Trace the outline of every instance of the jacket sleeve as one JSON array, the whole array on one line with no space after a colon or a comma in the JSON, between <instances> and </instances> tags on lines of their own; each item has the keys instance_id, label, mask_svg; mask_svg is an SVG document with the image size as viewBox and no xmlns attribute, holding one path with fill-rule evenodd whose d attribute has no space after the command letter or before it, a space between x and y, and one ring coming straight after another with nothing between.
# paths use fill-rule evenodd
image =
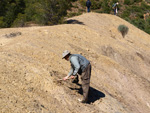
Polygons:
<instances>
[{"instance_id":1,"label":"jacket sleeve","mask_svg":"<svg viewBox=\"0 0 150 113\"><path fill-rule=\"evenodd\" d=\"M70 61L71 61L72 66L74 67L73 74L71 75L76 75L80 68L80 63L79 65L78 57L77 56L73 56Z\"/></svg>"},{"instance_id":2,"label":"jacket sleeve","mask_svg":"<svg viewBox=\"0 0 150 113\"><path fill-rule=\"evenodd\" d=\"M116 3L112 5L112 8L116 7Z\"/></svg>"},{"instance_id":3,"label":"jacket sleeve","mask_svg":"<svg viewBox=\"0 0 150 113\"><path fill-rule=\"evenodd\" d=\"M73 68L71 67L69 74L68 72L68 77L72 75L73 73Z\"/></svg>"}]
</instances>

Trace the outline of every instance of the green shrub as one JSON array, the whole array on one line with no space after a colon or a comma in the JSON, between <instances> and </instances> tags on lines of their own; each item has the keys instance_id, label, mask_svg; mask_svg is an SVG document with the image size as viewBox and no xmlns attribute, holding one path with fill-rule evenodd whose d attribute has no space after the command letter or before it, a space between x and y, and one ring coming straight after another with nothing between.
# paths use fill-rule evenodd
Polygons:
<instances>
[{"instance_id":1,"label":"green shrub","mask_svg":"<svg viewBox=\"0 0 150 113\"><path fill-rule=\"evenodd\" d=\"M132 5L134 2L134 0L124 0L124 4L128 5Z\"/></svg>"},{"instance_id":2,"label":"green shrub","mask_svg":"<svg viewBox=\"0 0 150 113\"><path fill-rule=\"evenodd\" d=\"M142 0L134 0L134 2L142 2Z\"/></svg>"},{"instance_id":3,"label":"green shrub","mask_svg":"<svg viewBox=\"0 0 150 113\"><path fill-rule=\"evenodd\" d=\"M1 15L0 20L0 28L1 28L5 27L5 23L3 19L4 19Z\"/></svg>"},{"instance_id":4,"label":"green shrub","mask_svg":"<svg viewBox=\"0 0 150 113\"><path fill-rule=\"evenodd\" d=\"M128 32L129 28L127 26L123 25L119 25L118 30L122 35L124 39L125 36Z\"/></svg>"},{"instance_id":5,"label":"green shrub","mask_svg":"<svg viewBox=\"0 0 150 113\"><path fill-rule=\"evenodd\" d=\"M112 3L116 3L120 0L112 0Z\"/></svg>"},{"instance_id":6,"label":"green shrub","mask_svg":"<svg viewBox=\"0 0 150 113\"><path fill-rule=\"evenodd\" d=\"M144 0L148 3L150 3L150 1L148 0Z\"/></svg>"},{"instance_id":7,"label":"green shrub","mask_svg":"<svg viewBox=\"0 0 150 113\"><path fill-rule=\"evenodd\" d=\"M24 14L19 13L17 17L14 22L13 21L12 27L23 27L26 21L26 15Z\"/></svg>"},{"instance_id":8,"label":"green shrub","mask_svg":"<svg viewBox=\"0 0 150 113\"><path fill-rule=\"evenodd\" d=\"M145 32L150 34L150 17L146 19L145 24L145 29L144 30Z\"/></svg>"},{"instance_id":9,"label":"green shrub","mask_svg":"<svg viewBox=\"0 0 150 113\"><path fill-rule=\"evenodd\" d=\"M92 9L100 9L101 5L101 2L95 0L91 0L91 5L92 3L91 8Z\"/></svg>"},{"instance_id":10,"label":"green shrub","mask_svg":"<svg viewBox=\"0 0 150 113\"><path fill-rule=\"evenodd\" d=\"M146 21L142 19L138 18L133 20L132 19L130 23L134 25L140 29L144 31L145 31L145 32L150 34L150 25L149 27L150 23L150 17L146 19Z\"/></svg>"},{"instance_id":11,"label":"green shrub","mask_svg":"<svg viewBox=\"0 0 150 113\"><path fill-rule=\"evenodd\" d=\"M132 20L131 23L132 24L139 28L139 29L144 30L145 28L145 21L142 19L139 18Z\"/></svg>"},{"instance_id":12,"label":"green shrub","mask_svg":"<svg viewBox=\"0 0 150 113\"><path fill-rule=\"evenodd\" d=\"M25 14L27 15L27 21L32 21L36 23L36 24L45 25L53 25L62 23L63 21L64 16L68 15L67 14L67 11L70 7L71 6L71 2L68 0L39 0L37 1L33 0L29 0L31 1L27 1L26 4L27 8L26 6Z\"/></svg>"},{"instance_id":13,"label":"green shrub","mask_svg":"<svg viewBox=\"0 0 150 113\"><path fill-rule=\"evenodd\" d=\"M124 11L121 15L122 18L125 18L130 16L130 12L131 11L128 10Z\"/></svg>"},{"instance_id":14,"label":"green shrub","mask_svg":"<svg viewBox=\"0 0 150 113\"><path fill-rule=\"evenodd\" d=\"M146 3L144 2L145 1L141 2L141 9L145 10L149 10L150 8L150 6Z\"/></svg>"},{"instance_id":15,"label":"green shrub","mask_svg":"<svg viewBox=\"0 0 150 113\"><path fill-rule=\"evenodd\" d=\"M110 3L110 2L106 0L103 0L101 6L103 13L108 13L108 15L111 11L112 9L112 5L111 7L109 3Z\"/></svg>"},{"instance_id":16,"label":"green shrub","mask_svg":"<svg viewBox=\"0 0 150 113\"><path fill-rule=\"evenodd\" d=\"M79 0L80 4L85 7L86 5L86 0Z\"/></svg>"}]
</instances>

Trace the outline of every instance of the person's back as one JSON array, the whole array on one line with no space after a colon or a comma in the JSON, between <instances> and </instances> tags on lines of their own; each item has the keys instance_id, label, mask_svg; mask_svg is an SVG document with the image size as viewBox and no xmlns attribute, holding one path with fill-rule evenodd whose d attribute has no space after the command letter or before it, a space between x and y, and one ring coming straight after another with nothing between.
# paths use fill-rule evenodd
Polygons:
<instances>
[{"instance_id":1,"label":"person's back","mask_svg":"<svg viewBox=\"0 0 150 113\"><path fill-rule=\"evenodd\" d=\"M78 60L81 67L80 67L83 72L84 70L90 62L84 57L82 55L78 54L73 54L70 56L70 60L72 56L73 58L74 56L78 57Z\"/></svg>"},{"instance_id":2,"label":"person's back","mask_svg":"<svg viewBox=\"0 0 150 113\"><path fill-rule=\"evenodd\" d=\"M86 1L86 6L89 7L91 6L91 1L89 0Z\"/></svg>"},{"instance_id":3,"label":"person's back","mask_svg":"<svg viewBox=\"0 0 150 113\"><path fill-rule=\"evenodd\" d=\"M87 0L86 3L87 8L87 12L90 12L91 1L89 0Z\"/></svg>"}]
</instances>

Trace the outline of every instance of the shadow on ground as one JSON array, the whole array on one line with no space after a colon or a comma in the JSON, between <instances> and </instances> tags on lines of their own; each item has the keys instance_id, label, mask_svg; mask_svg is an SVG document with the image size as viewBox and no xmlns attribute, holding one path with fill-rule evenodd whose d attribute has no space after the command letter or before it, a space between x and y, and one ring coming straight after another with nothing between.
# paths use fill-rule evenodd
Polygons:
<instances>
[{"instance_id":1,"label":"shadow on ground","mask_svg":"<svg viewBox=\"0 0 150 113\"><path fill-rule=\"evenodd\" d=\"M105 94L102 92L92 87L90 87L89 93L89 97L88 104L93 103L98 100L105 97ZM82 96L83 92L81 87L79 88L74 88L68 87L72 90L77 90L79 94L81 94ZM82 85L80 84L76 84L80 86Z\"/></svg>"},{"instance_id":2,"label":"shadow on ground","mask_svg":"<svg viewBox=\"0 0 150 113\"><path fill-rule=\"evenodd\" d=\"M86 25L84 23L77 20L71 19L69 20L67 20L67 24L77 24Z\"/></svg>"}]
</instances>

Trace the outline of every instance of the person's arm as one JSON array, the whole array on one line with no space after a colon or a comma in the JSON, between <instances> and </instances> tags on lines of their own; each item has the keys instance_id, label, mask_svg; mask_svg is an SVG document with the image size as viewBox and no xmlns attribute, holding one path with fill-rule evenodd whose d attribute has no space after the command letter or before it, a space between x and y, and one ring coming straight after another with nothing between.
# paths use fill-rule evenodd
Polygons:
<instances>
[{"instance_id":1,"label":"person's arm","mask_svg":"<svg viewBox=\"0 0 150 113\"><path fill-rule=\"evenodd\" d=\"M73 68L71 67L70 71L67 76L69 77L70 76L73 74Z\"/></svg>"},{"instance_id":2,"label":"person's arm","mask_svg":"<svg viewBox=\"0 0 150 113\"><path fill-rule=\"evenodd\" d=\"M78 57L77 56L73 56L71 59L71 62L75 69L73 70L73 74L71 75L75 76L79 70L80 69L80 65L78 59Z\"/></svg>"},{"instance_id":3,"label":"person's arm","mask_svg":"<svg viewBox=\"0 0 150 113\"><path fill-rule=\"evenodd\" d=\"M67 80L73 73L73 68L71 67L70 71L66 77L64 77L64 80Z\"/></svg>"},{"instance_id":4,"label":"person's arm","mask_svg":"<svg viewBox=\"0 0 150 113\"><path fill-rule=\"evenodd\" d=\"M70 71L66 77L64 77L64 80L66 80L71 76L71 79L72 77L73 79L75 75L76 75L80 68L80 63L79 65L78 57L76 56L72 56L70 60L72 65L73 65L73 67L71 67ZM72 68L74 67L75 69ZM72 76L71 75L74 75Z\"/></svg>"},{"instance_id":5,"label":"person's arm","mask_svg":"<svg viewBox=\"0 0 150 113\"><path fill-rule=\"evenodd\" d=\"M116 3L112 5L114 6L111 7L115 8L117 4Z\"/></svg>"}]
</instances>

